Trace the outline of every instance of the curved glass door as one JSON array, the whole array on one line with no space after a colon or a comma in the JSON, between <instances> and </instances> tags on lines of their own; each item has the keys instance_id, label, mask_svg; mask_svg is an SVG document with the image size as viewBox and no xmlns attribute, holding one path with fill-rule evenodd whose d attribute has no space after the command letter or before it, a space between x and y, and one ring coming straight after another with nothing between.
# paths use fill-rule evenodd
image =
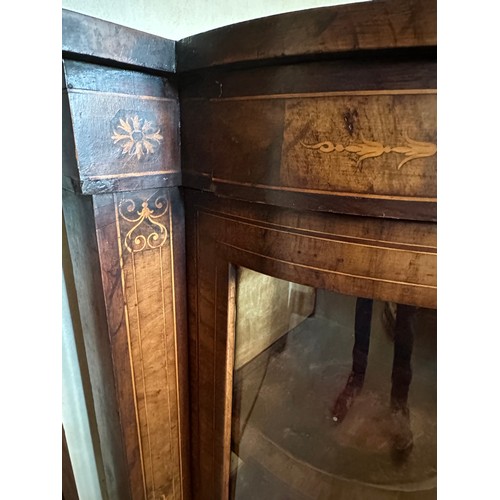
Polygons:
<instances>
[{"instance_id":1,"label":"curved glass door","mask_svg":"<svg viewBox=\"0 0 500 500\"><path fill-rule=\"evenodd\" d=\"M230 498L239 500L254 499L436 499L436 310L349 296L284 281L243 268L237 268L235 342L232 413Z\"/></svg>"}]
</instances>

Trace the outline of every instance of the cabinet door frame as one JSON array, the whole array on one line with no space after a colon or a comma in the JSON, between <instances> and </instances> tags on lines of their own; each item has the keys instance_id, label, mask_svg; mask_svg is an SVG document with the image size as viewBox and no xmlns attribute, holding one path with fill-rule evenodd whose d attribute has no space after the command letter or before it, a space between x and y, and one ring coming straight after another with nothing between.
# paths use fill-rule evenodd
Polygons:
<instances>
[{"instance_id":1,"label":"cabinet door frame","mask_svg":"<svg viewBox=\"0 0 500 500\"><path fill-rule=\"evenodd\" d=\"M185 189L189 331L191 437L193 490L196 498L228 498L229 486L233 359L234 355L235 266L241 266L278 278L341 293L432 308L436 308L436 265L435 224L385 220L298 211L225 199Z\"/></svg>"}]
</instances>

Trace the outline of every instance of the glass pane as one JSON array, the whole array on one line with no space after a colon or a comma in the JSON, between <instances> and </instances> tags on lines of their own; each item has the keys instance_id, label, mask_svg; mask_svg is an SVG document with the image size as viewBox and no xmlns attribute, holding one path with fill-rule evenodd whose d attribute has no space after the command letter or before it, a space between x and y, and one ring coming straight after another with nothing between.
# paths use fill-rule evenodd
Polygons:
<instances>
[{"instance_id":1,"label":"glass pane","mask_svg":"<svg viewBox=\"0 0 500 500\"><path fill-rule=\"evenodd\" d=\"M240 267L237 273L235 357L233 392L230 497L236 499L370 499L436 499L436 311L417 307L349 296L280 280Z\"/></svg>"}]
</instances>

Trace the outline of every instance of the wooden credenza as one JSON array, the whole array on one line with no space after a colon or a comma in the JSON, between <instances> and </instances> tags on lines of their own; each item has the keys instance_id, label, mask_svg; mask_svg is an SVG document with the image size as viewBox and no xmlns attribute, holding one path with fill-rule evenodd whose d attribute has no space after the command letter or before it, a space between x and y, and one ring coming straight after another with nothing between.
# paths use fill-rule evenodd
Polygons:
<instances>
[{"instance_id":1,"label":"wooden credenza","mask_svg":"<svg viewBox=\"0 0 500 500\"><path fill-rule=\"evenodd\" d=\"M230 26L174 42L63 10L63 161L64 263L79 311L82 344L90 380L88 395L103 489L110 499L223 499L229 496L231 393L234 346L233 322L236 265L282 279L350 295L435 309L436 305L436 7L433 1L419 0L407 2L377 1L284 14Z\"/></svg>"}]
</instances>

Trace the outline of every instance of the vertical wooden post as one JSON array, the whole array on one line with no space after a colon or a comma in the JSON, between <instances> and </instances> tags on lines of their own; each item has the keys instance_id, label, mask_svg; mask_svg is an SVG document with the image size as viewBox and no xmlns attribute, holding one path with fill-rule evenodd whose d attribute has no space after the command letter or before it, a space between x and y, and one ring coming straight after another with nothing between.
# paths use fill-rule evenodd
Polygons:
<instances>
[{"instance_id":1,"label":"vertical wooden post","mask_svg":"<svg viewBox=\"0 0 500 500\"><path fill-rule=\"evenodd\" d=\"M180 196L179 105L176 88L167 72L153 75L139 71L74 60L70 53L64 61L63 116L63 203L64 219L89 372L96 425L94 429L103 463L107 494L110 499L189 499L186 364L186 320L183 204ZM111 24L72 14L65 23L71 22L74 29L103 33ZM125 38L130 56L134 58L134 36L138 46L144 43L144 35L129 29ZM93 48L78 46L75 50L79 58Z\"/></svg>"}]
</instances>

